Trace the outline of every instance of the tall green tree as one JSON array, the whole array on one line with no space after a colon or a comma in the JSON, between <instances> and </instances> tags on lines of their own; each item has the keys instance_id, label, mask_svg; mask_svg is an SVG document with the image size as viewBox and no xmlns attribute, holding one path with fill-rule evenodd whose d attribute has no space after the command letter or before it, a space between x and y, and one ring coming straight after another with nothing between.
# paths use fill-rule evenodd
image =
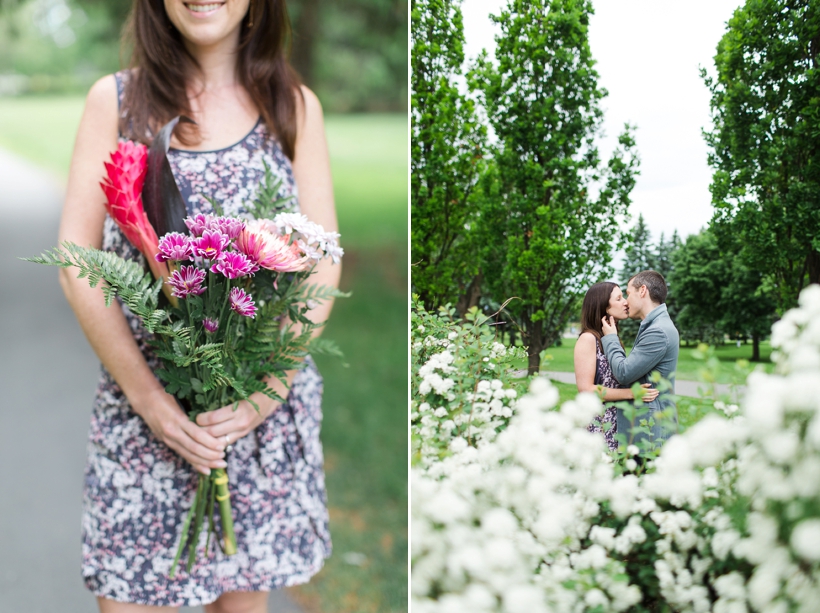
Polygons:
<instances>
[{"instance_id":1,"label":"tall green tree","mask_svg":"<svg viewBox=\"0 0 820 613\"><path fill-rule=\"evenodd\" d=\"M456 79L462 74L464 34L459 0L414 0L412 4L411 143L411 253L413 288L429 310L447 303L457 304L462 313L477 302L480 283L478 259L469 239L469 230L476 217L469 201L478 177L486 130L477 120L474 102L457 88Z\"/></svg>"},{"instance_id":2,"label":"tall green tree","mask_svg":"<svg viewBox=\"0 0 820 613\"><path fill-rule=\"evenodd\" d=\"M528 373L538 372L541 351L556 342L587 286L610 273L613 250L620 247L621 239L616 217L627 212L638 166L633 137L628 127L619 138L619 146L608 162L601 161L595 142L603 123L600 102L607 93L598 86L598 77L588 43L588 26L592 8L590 0L510 0L505 10L492 18L501 28L493 63L484 54L471 75L471 85L479 89L497 139L495 189L481 206L482 258L485 285L498 303L514 297L506 309L520 328L529 354Z\"/></svg>"},{"instance_id":3,"label":"tall green tree","mask_svg":"<svg viewBox=\"0 0 820 613\"><path fill-rule=\"evenodd\" d=\"M747 0L744 6L736 10L718 47L715 59L717 78L704 77L711 92L713 130L704 134L711 149L709 161L714 170L711 188L715 212L712 225L721 243L741 240L740 256L750 269L762 272L776 291L780 311L795 306L798 293L808 283L820 283L820 91L820 3L814 0Z\"/></svg>"}]
</instances>

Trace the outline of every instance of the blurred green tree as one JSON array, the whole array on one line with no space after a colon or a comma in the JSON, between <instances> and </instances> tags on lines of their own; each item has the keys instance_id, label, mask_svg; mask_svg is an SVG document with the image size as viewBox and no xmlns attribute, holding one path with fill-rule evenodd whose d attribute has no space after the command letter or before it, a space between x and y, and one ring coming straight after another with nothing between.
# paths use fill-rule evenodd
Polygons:
<instances>
[{"instance_id":1,"label":"blurred green tree","mask_svg":"<svg viewBox=\"0 0 820 613\"><path fill-rule=\"evenodd\" d=\"M289 0L288 4L293 26L292 61L309 86L315 90L328 109L339 112L380 111L407 111L407 88L408 6L406 0Z\"/></svg>"},{"instance_id":2,"label":"blurred green tree","mask_svg":"<svg viewBox=\"0 0 820 613\"><path fill-rule=\"evenodd\" d=\"M308 85L316 91L328 112L382 111L407 111L407 0L292 0L288 2L293 26L292 61ZM0 0L0 72L9 71L37 77L46 91L85 90L96 78L120 68L120 34L132 6L130 0ZM57 4L72 31L71 41L66 37L50 39L36 24L36 11L52 10ZM42 80L43 74L61 77ZM54 14L42 23L53 23ZM128 54L126 49L121 60L126 63Z\"/></svg>"},{"instance_id":3,"label":"blurred green tree","mask_svg":"<svg viewBox=\"0 0 820 613\"><path fill-rule=\"evenodd\" d=\"M711 151L708 161L714 170L711 191L715 212L711 226L722 245L740 240L740 257L749 268L762 273L775 289L780 312L795 306L799 291L808 283L820 283L820 105L820 4L814 0L749 0L733 14L715 55L716 79L701 71L710 90L713 128L704 134Z\"/></svg>"},{"instance_id":4,"label":"blurred green tree","mask_svg":"<svg viewBox=\"0 0 820 613\"><path fill-rule=\"evenodd\" d=\"M738 256L739 244L734 251L722 250L718 240L709 228L689 237L672 256L674 264L670 277L676 292L676 299L680 310L675 322L681 334L681 338L690 341L702 341L712 344L722 344L726 335L736 339L751 338L753 343L752 361L760 361L759 343L769 333L776 310L776 304L771 291L763 282L762 274L747 267Z\"/></svg>"},{"instance_id":5,"label":"blurred green tree","mask_svg":"<svg viewBox=\"0 0 820 613\"><path fill-rule=\"evenodd\" d=\"M619 146L606 164L600 159L595 141L600 132L602 119L600 102L607 93L598 86L598 77L588 43L588 28L592 7L590 0L511 0L499 15L491 17L500 27L494 64L483 54L470 76L471 85L480 91L490 123L497 137L497 195L482 204L480 223L482 228L481 254L485 285L497 303L516 296L506 309L521 330L529 354L528 371L531 375L540 369L540 352L558 340L582 293L603 275L610 274L613 251L623 244L616 217L627 213L638 164L630 126L619 136Z\"/></svg>"},{"instance_id":6,"label":"blurred green tree","mask_svg":"<svg viewBox=\"0 0 820 613\"><path fill-rule=\"evenodd\" d=\"M448 303L455 305L461 314L477 304L481 283L475 246L470 239L470 228L476 218L474 207L470 200L479 172L486 130L478 121L473 101L458 90L455 80L462 73L464 36L460 0L414 0L412 4L411 141L411 255L414 291L429 310Z\"/></svg>"}]
</instances>

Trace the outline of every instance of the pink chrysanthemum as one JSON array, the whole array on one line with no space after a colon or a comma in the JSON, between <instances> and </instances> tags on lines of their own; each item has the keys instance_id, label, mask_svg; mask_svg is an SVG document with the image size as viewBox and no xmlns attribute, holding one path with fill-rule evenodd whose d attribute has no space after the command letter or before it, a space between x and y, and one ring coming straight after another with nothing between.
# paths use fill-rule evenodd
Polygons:
<instances>
[{"instance_id":1,"label":"pink chrysanthemum","mask_svg":"<svg viewBox=\"0 0 820 613\"><path fill-rule=\"evenodd\" d=\"M253 273L257 271L259 267L252 262L248 257L241 253L237 252L223 252L211 268L211 272L219 273L230 279L245 276Z\"/></svg>"},{"instance_id":2,"label":"pink chrysanthemum","mask_svg":"<svg viewBox=\"0 0 820 613\"><path fill-rule=\"evenodd\" d=\"M188 266L182 265L180 269L173 272L167 282L173 288L172 295L183 299L189 295L201 295L206 289L203 285L206 274L205 270L192 266Z\"/></svg>"},{"instance_id":3,"label":"pink chrysanthemum","mask_svg":"<svg viewBox=\"0 0 820 613\"><path fill-rule=\"evenodd\" d=\"M211 318L203 318L203 325L207 332L212 333L216 332L219 327L219 323L217 319Z\"/></svg>"},{"instance_id":4,"label":"pink chrysanthemum","mask_svg":"<svg viewBox=\"0 0 820 613\"><path fill-rule=\"evenodd\" d=\"M165 262L169 260L181 261L190 259L193 254L193 248L189 237L180 233L175 232L164 235L160 240L158 246L158 252L155 257L158 262Z\"/></svg>"},{"instance_id":5,"label":"pink chrysanthemum","mask_svg":"<svg viewBox=\"0 0 820 613\"><path fill-rule=\"evenodd\" d=\"M193 240L193 251L196 256L209 260L216 260L227 247L230 243L229 237L218 231L204 230L202 236Z\"/></svg>"},{"instance_id":6,"label":"pink chrysanthemum","mask_svg":"<svg viewBox=\"0 0 820 613\"><path fill-rule=\"evenodd\" d=\"M251 296L246 293L242 288L234 288L230 290L229 300L231 309L240 315L253 318L256 313L256 308Z\"/></svg>"},{"instance_id":7,"label":"pink chrysanthemum","mask_svg":"<svg viewBox=\"0 0 820 613\"><path fill-rule=\"evenodd\" d=\"M290 244L290 236L281 236L273 232L270 222L266 220L255 220L246 224L246 228L239 236L236 242L236 248L261 267L271 270L282 272L293 272L307 270L311 265L310 258L304 254L296 243Z\"/></svg>"},{"instance_id":8,"label":"pink chrysanthemum","mask_svg":"<svg viewBox=\"0 0 820 613\"><path fill-rule=\"evenodd\" d=\"M212 224L214 219L213 215L201 213L193 216L190 216L184 220L184 222L193 236L198 237L202 236L205 230L209 230L212 229Z\"/></svg>"},{"instance_id":9,"label":"pink chrysanthemum","mask_svg":"<svg viewBox=\"0 0 820 613\"><path fill-rule=\"evenodd\" d=\"M236 239L245 228L245 222L239 218L223 217L214 218L209 229L213 230L217 230L228 236L231 240Z\"/></svg>"}]
</instances>

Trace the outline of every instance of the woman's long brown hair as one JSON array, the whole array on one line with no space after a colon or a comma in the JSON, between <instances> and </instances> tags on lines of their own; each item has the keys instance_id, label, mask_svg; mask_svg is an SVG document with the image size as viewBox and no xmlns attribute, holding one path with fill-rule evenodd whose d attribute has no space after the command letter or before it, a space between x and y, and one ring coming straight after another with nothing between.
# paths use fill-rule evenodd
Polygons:
<instances>
[{"instance_id":1,"label":"woman's long brown hair","mask_svg":"<svg viewBox=\"0 0 820 613\"><path fill-rule=\"evenodd\" d=\"M591 286L587 292L582 303L581 324L581 331L579 335L588 332L592 333L596 338L600 346L603 334L602 319L606 316L612 292L618 285L612 282L600 282Z\"/></svg>"},{"instance_id":2,"label":"woman's long brown hair","mask_svg":"<svg viewBox=\"0 0 820 613\"><path fill-rule=\"evenodd\" d=\"M181 34L173 25L165 12L163 0L135 0L124 34L125 43L132 45L131 76L125 87L123 109L120 120L120 133L145 143L159 128L177 115L192 115L186 85L200 68L185 47ZM285 154L293 160L297 130L296 119L296 95L301 96L300 79L288 62L287 49L290 43L290 24L284 0L250 0L254 23L249 27L247 18L242 19L236 72L239 82L249 93L269 131L278 138ZM199 136L195 126L186 123L187 128L177 130L176 135L184 145L196 143Z\"/></svg>"}]
</instances>

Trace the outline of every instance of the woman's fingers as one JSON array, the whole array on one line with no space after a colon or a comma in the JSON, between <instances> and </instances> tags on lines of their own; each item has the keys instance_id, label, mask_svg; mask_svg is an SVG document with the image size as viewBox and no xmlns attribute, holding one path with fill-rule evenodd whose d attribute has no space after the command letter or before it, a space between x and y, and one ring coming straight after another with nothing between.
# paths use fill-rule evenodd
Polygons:
<instances>
[{"instance_id":1,"label":"woman's fingers","mask_svg":"<svg viewBox=\"0 0 820 613\"><path fill-rule=\"evenodd\" d=\"M233 405L229 405L219 409L198 414L195 422L201 427L212 426L233 419L235 415L239 410L235 411L233 409Z\"/></svg>"},{"instance_id":2,"label":"woman's fingers","mask_svg":"<svg viewBox=\"0 0 820 613\"><path fill-rule=\"evenodd\" d=\"M236 411L230 406L198 416L197 422L210 436L224 442L225 435L229 435L230 441L234 442L247 434L259 423L257 420L258 414L252 406L242 401Z\"/></svg>"},{"instance_id":3,"label":"woman's fingers","mask_svg":"<svg viewBox=\"0 0 820 613\"><path fill-rule=\"evenodd\" d=\"M186 420L182 427L186 434L197 444L205 448L210 452L220 456L224 449L224 443L209 433L206 429L201 427L196 424Z\"/></svg>"},{"instance_id":4,"label":"woman's fingers","mask_svg":"<svg viewBox=\"0 0 820 613\"><path fill-rule=\"evenodd\" d=\"M180 427L171 429L166 434L164 442L197 470L206 474L210 468L223 468L227 465L224 460L224 452L218 442L194 424L186 420Z\"/></svg>"}]
</instances>

